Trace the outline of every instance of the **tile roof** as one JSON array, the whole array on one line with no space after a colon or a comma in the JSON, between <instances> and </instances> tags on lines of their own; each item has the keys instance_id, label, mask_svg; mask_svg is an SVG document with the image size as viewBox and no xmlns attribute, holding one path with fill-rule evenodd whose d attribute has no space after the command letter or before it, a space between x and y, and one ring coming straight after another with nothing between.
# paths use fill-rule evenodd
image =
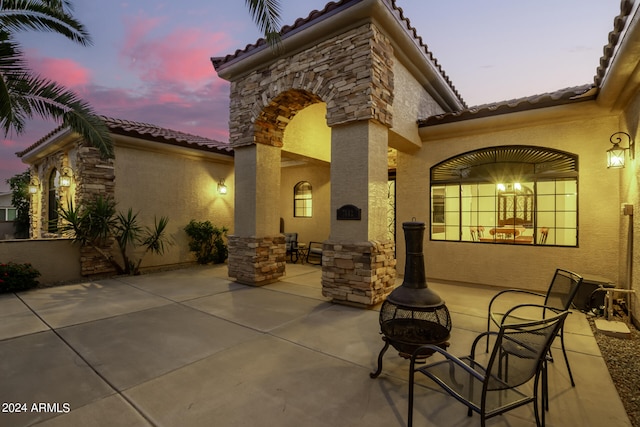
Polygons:
<instances>
[{"instance_id":1,"label":"tile roof","mask_svg":"<svg viewBox=\"0 0 640 427\"><path fill-rule=\"evenodd\" d=\"M170 145L186 147L198 150L213 152L233 156L233 148L227 143L218 141L146 123L100 116L103 120L111 133L120 135L140 138ZM63 130L64 126L61 125L21 152L16 153L17 157L21 157L44 143L56 134Z\"/></svg>"},{"instance_id":2,"label":"tile roof","mask_svg":"<svg viewBox=\"0 0 640 427\"><path fill-rule=\"evenodd\" d=\"M419 127L423 127L474 119L542 108L596 99L597 91L595 85L590 84L568 88L552 92L504 101L488 104L481 105L458 111L446 113L430 116L424 119L418 120Z\"/></svg>"},{"instance_id":3,"label":"tile roof","mask_svg":"<svg viewBox=\"0 0 640 427\"><path fill-rule=\"evenodd\" d=\"M599 65L596 71L596 75L594 79L596 86L600 87L602 83L608 67L623 30L626 24L627 19L633 8L633 0L622 0L620 6L620 13L614 20L614 27L608 36L608 44L603 47L603 56L601 57Z\"/></svg>"},{"instance_id":4,"label":"tile roof","mask_svg":"<svg viewBox=\"0 0 640 427\"><path fill-rule=\"evenodd\" d=\"M294 34L304 27L322 19L326 19L339 9L344 8L363 0L339 0L341 1L327 3L322 11L314 10L305 18L298 18L293 25L286 25L282 27L279 34L282 39ZM402 9L396 5L396 0L381 0L390 5L392 11L395 12L397 18L422 49L427 57L432 63L463 105L465 105L464 101L446 73L423 41L422 37L417 34L416 28L412 26L409 19L405 17ZM223 57L216 57L210 59L216 69L234 60L249 54L254 51L267 48L266 39L260 38L255 43L246 45L244 49L238 49L233 54L229 54Z\"/></svg>"},{"instance_id":5,"label":"tile roof","mask_svg":"<svg viewBox=\"0 0 640 427\"><path fill-rule=\"evenodd\" d=\"M173 145L177 145L199 149L206 149L210 151L217 151L227 153L232 153L233 149L229 144L211 139L145 123L113 118L102 116L110 131L116 134L143 138Z\"/></svg>"}]
</instances>

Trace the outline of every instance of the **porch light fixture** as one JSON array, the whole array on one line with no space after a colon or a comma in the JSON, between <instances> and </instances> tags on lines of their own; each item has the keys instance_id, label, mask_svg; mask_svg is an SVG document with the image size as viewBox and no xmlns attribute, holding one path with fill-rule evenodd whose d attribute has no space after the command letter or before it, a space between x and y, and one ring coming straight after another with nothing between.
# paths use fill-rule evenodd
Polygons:
<instances>
[{"instance_id":1,"label":"porch light fixture","mask_svg":"<svg viewBox=\"0 0 640 427\"><path fill-rule=\"evenodd\" d=\"M224 181L224 179L223 179L218 182L217 189L218 193L222 195L226 195L228 191L228 189Z\"/></svg>"},{"instance_id":2,"label":"porch light fixture","mask_svg":"<svg viewBox=\"0 0 640 427\"><path fill-rule=\"evenodd\" d=\"M607 151L607 168L625 168L625 151L629 149L629 156L631 160L635 158L634 150L635 152L635 145L633 140L629 134L625 132L617 132L611 135L610 141L614 146ZM626 140L628 147L621 147L620 144L625 140Z\"/></svg>"},{"instance_id":3,"label":"porch light fixture","mask_svg":"<svg viewBox=\"0 0 640 427\"><path fill-rule=\"evenodd\" d=\"M62 174L60 178L60 186L63 187L70 187L72 180L73 173L71 168L70 168L66 166L61 169L62 170Z\"/></svg>"},{"instance_id":4,"label":"porch light fixture","mask_svg":"<svg viewBox=\"0 0 640 427\"><path fill-rule=\"evenodd\" d=\"M28 192L31 194L37 194L39 189L40 183L37 177L36 176L32 176L28 187Z\"/></svg>"}]
</instances>

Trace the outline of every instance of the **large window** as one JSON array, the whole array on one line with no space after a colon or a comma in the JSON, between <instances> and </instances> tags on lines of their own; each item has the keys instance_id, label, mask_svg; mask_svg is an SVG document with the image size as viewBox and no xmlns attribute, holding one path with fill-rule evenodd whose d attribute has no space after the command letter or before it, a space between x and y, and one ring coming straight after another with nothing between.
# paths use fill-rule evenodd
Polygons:
<instances>
[{"instance_id":1,"label":"large window","mask_svg":"<svg viewBox=\"0 0 640 427\"><path fill-rule=\"evenodd\" d=\"M431 171L431 240L437 240L511 244L573 246L578 246L578 209L577 158L569 154L537 147L511 146L488 148L461 155L434 166Z\"/></svg>"},{"instance_id":2,"label":"large window","mask_svg":"<svg viewBox=\"0 0 640 427\"><path fill-rule=\"evenodd\" d=\"M301 181L295 185L294 190L294 217L312 217L312 187L310 183L306 181Z\"/></svg>"}]
</instances>

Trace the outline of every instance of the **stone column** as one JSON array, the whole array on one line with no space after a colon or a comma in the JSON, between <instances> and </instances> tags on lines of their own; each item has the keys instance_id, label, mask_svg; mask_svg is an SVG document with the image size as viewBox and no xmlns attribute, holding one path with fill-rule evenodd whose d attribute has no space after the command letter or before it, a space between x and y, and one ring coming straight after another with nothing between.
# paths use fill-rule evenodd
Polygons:
<instances>
[{"instance_id":1,"label":"stone column","mask_svg":"<svg viewBox=\"0 0 640 427\"><path fill-rule=\"evenodd\" d=\"M323 294L337 302L369 306L382 301L393 289L395 278L395 243L386 239L387 215L387 189L388 173L387 164L388 128L375 121L359 121L332 127L331 196L332 217L330 239L323 244ZM352 205L361 210L360 220L337 219L337 210L346 205Z\"/></svg>"},{"instance_id":2,"label":"stone column","mask_svg":"<svg viewBox=\"0 0 640 427\"><path fill-rule=\"evenodd\" d=\"M285 270L285 245L284 236L279 233L280 163L280 148L263 144L254 144L235 148L235 200L234 235L229 236L229 276L235 278L238 282L258 286L273 282L283 275Z\"/></svg>"}]
</instances>

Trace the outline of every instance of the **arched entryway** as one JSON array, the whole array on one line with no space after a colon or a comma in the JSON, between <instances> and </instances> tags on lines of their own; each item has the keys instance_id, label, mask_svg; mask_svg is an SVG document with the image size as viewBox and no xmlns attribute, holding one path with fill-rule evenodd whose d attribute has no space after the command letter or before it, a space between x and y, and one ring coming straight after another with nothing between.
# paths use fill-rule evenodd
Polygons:
<instances>
[{"instance_id":1,"label":"arched entryway","mask_svg":"<svg viewBox=\"0 0 640 427\"><path fill-rule=\"evenodd\" d=\"M231 81L230 126L230 142L234 148L236 189L234 235L229 236L229 275L242 283L261 285L278 280L285 272L285 241L280 231L282 179L281 165L285 148L285 131L296 115L310 106L322 103L326 106L326 123L330 130L330 197L329 208L330 228L323 245L323 294L338 302L371 306L383 300L393 290L395 279L395 243L388 238L389 177L388 172L389 133L392 125L393 81L393 54L390 40L370 21L344 28L333 34L324 33L312 44L300 37L301 47L287 49L278 56L264 56L262 61L255 61L262 54L252 51L212 60L219 76ZM358 215L340 215L346 206Z\"/></svg>"}]
</instances>

